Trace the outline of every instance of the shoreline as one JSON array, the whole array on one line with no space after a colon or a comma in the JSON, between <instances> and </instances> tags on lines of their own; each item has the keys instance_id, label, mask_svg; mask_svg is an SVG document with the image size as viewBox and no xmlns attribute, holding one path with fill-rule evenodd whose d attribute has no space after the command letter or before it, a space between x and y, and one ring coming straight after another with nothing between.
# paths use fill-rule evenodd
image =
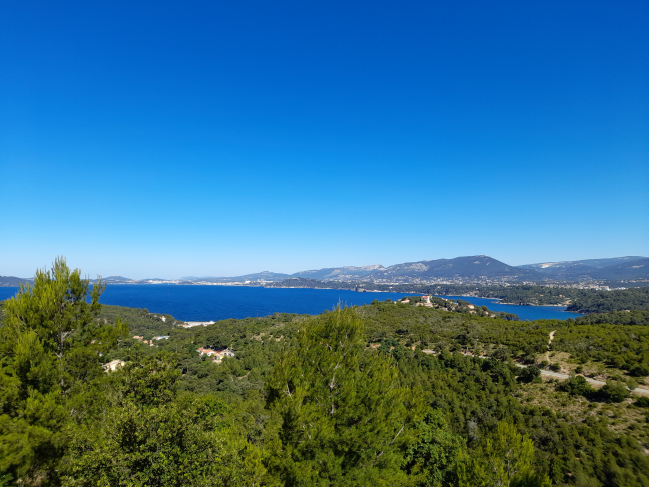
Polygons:
<instances>
[{"instance_id":1,"label":"shoreline","mask_svg":"<svg viewBox=\"0 0 649 487\"><path fill-rule=\"evenodd\" d=\"M452 296L471 298L484 299L498 301L492 304L497 304L515 306L543 307L562 307L567 308L567 306L559 304L553 304L543 305L527 303L522 304L520 303L514 303L502 302L502 298L489 297L470 295L454 295ZM569 313L584 314L586 313L573 312L571 310ZM452 295L438 295L448 297ZM567 309L562 310L568 312Z\"/></svg>"},{"instance_id":2,"label":"shoreline","mask_svg":"<svg viewBox=\"0 0 649 487\"><path fill-rule=\"evenodd\" d=\"M560 307L567 308L567 305L557 304L550 304L544 305L528 303L514 303L504 302L501 298L481 296L477 296L472 294L466 295L456 294L458 295L432 295L435 296L442 296L446 297L453 296L464 298L472 298L492 300L493 304L497 304L514 306L531 307ZM280 287L270 286L263 286L264 288L287 289L317 289L344 290L362 293L366 292L381 293L391 293L417 295L424 295L423 293L417 292L401 292L381 290L377 290L361 289L361 290L346 288L329 288L319 287L297 286L284 286ZM561 311L582 315L587 313L576 312L565 309Z\"/></svg>"},{"instance_id":3,"label":"shoreline","mask_svg":"<svg viewBox=\"0 0 649 487\"><path fill-rule=\"evenodd\" d=\"M424 295L423 293L417 292L400 292L387 290L342 288L298 286L269 286L261 284L252 284L216 284L216 286L227 287L243 287L273 289L303 289L326 290L351 291L361 293L391 293L407 295ZM505 302L500 298L495 297L477 296L473 294L453 295L462 298L473 298L491 300L493 304L499 304L513 306L550 307L560 307L567 308L567 306L559 304L551 304L543 305L528 303L515 303ZM144 285L149 286L156 284L129 284L115 283L110 285L125 286L131 285L140 286ZM582 312L568 311L564 309L565 312L583 315L588 314ZM215 286L215 284L191 284L201 286ZM1 286L4 288L12 288L19 289L17 286ZM161 284L163 286L168 286L173 284ZM449 295L438 295L448 297Z\"/></svg>"}]
</instances>

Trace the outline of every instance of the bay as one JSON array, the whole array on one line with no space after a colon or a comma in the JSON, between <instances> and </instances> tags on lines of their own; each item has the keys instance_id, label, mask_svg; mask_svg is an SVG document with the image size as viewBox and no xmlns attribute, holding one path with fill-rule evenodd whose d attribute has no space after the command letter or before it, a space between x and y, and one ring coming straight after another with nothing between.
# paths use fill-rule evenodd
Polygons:
<instances>
[{"instance_id":1,"label":"bay","mask_svg":"<svg viewBox=\"0 0 649 487\"><path fill-rule=\"evenodd\" d=\"M205 321L270 315L277 312L304 314L319 314L334 307L339 303L350 306L367 304L376 299L383 300L389 298L396 301L407 294L400 293L359 293L347 290L270 288L239 286L222 286L200 285L185 286L167 285L119 285L107 287L100 301L105 304L109 304L147 309L151 312L167 313L182 321Z\"/></svg>"},{"instance_id":2,"label":"bay","mask_svg":"<svg viewBox=\"0 0 649 487\"><path fill-rule=\"evenodd\" d=\"M346 290L318 289L269 288L238 286L204 286L198 285L188 286L166 285L109 285L99 302L106 304L148 309L150 312L167 313L182 321L202 321L263 316L278 312L305 314L318 314L327 309L332 309L339 302L350 306L368 304L376 299L383 301L389 298L395 300L407 295L403 293L366 292L362 293ZM445 296L452 299L462 299L478 306L486 305L490 310L516 314L523 320L576 318L581 314L564 312L565 307L539 306L523 306L500 304L494 298L480 298L457 296ZM14 296L18 289L14 287L0 287L0 301Z\"/></svg>"},{"instance_id":3,"label":"bay","mask_svg":"<svg viewBox=\"0 0 649 487\"><path fill-rule=\"evenodd\" d=\"M552 319L565 320L571 318L577 318L584 315L583 314L565 311L567 307L553 306L528 306L505 304L500 304L498 299L494 298L483 298L459 296L438 296L444 298L457 300L459 299L467 301L476 306L481 306L486 305L489 310L496 312L501 312L510 313L518 315L521 320L527 320L532 321L542 319Z\"/></svg>"}]
</instances>

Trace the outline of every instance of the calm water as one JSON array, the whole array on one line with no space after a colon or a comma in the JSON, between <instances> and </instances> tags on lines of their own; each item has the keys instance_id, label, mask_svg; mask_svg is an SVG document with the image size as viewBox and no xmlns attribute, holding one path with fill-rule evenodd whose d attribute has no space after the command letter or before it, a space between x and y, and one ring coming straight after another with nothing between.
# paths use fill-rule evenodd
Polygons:
<instances>
[{"instance_id":1,"label":"calm water","mask_svg":"<svg viewBox=\"0 0 649 487\"><path fill-rule=\"evenodd\" d=\"M148 309L150 312L167 313L182 321L204 321L267 315L277 312L305 314L318 314L333 307L339 302L349 305L360 305L367 304L376 299L383 301L388 298L395 300L407 295L402 293L361 293L345 290L269 288L234 286L216 286L138 285L113 285L108 287L100 300L103 304L107 304ZM493 299L451 296L454 299L463 299L477 306L486 305L491 310L517 314L522 320L551 319L565 319L581 316L576 313L568 313L559 307L502 305ZM7 299L15 294L19 288L0 287L0 300Z\"/></svg>"},{"instance_id":2,"label":"calm water","mask_svg":"<svg viewBox=\"0 0 649 487\"><path fill-rule=\"evenodd\" d=\"M19 289L18 287L0 287L0 301L2 301L9 298L14 296Z\"/></svg>"},{"instance_id":3,"label":"calm water","mask_svg":"<svg viewBox=\"0 0 649 487\"><path fill-rule=\"evenodd\" d=\"M499 300L492 298L482 298L455 296L440 296L452 299L461 299L469 302L477 306L486 305L491 311L511 313L518 315L521 320L528 320L532 321L540 319L557 319L564 320L570 318L576 318L583 315L578 313L566 312L565 307L545 306L525 306L498 304Z\"/></svg>"},{"instance_id":4,"label":"calm water","mask_svg":"<svg viewBox=\"0 0 649 487\"><path fill-rule=\"evenodd\" d=\"M400 293L361 293L345 290L266 288L257 287L193 285L189 286L167 285L109 285L100 299L100 303L147 309L151 312L167 313L182 321L203 321L260 316L264 316L278 312L305 314L318 314L327 309L331 309L339 302L350 306L368 304L374 300L399 299L408 294ZM0 288L0 300L13 296L19 288Z\"/></svg>"}]
</instances>

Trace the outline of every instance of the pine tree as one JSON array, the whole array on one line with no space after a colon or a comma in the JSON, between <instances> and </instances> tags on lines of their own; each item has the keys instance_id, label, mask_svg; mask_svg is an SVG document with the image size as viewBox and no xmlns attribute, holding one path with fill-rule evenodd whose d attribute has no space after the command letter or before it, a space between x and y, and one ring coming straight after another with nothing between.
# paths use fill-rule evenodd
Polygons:
<instances>
[{"instance_id":1,"label":"pine tree","mask_svg":"<svg viewBox=\"0 0 649 487\"><path fill-rule=\"evenodd\" d=\"M548 487L552 484L546 475L535 474L534 465L535 454L533 441L529 437L520 434L515 426L506 422L500 422L496 430L491 433L477 448L465 453L463 461L460 466L460 487Z\"/></svg>"},{"instance_id":2,"label":"pine tree","mask_svg":"<svg viewBox=\"0 0 649 487\"><path fill-rule=\"evenodd\" d=\"M3 308L5 315L4 326L0 326L0 403L2 410L0 417L0 476L10 476L20 483L28 483L34 480L53 482L58 462L64 451L67 439L62 430L72 414L66 404L73 386L101 375L100 350L114 346L119 338L127 335L128 327L121 322L115 326L100 326L94 322L101 305L97 302L105 287L100 280L91 288L89 280L81 278L79 269L71 271L63 258L57 258L51 270L37 270L33 285L22 286L15 297L4 302ZM87 347L96 336L102 343L92 347Z\"/></svg>"},{"instance_id":3,"label":"pine tree","mask_svg":"<svg viewBox=\"0 0 649 487\"><path fill-rule=\"evenodd\" d=\"M281 359L267 385L269 407L280 415L283 421L275 454L269 461L269 467L287 486L308 485L413 485L417 478L408 476L401 468L406 450L416 441L416 424L422 419L423 407L412 390L399 387L396 367L390 357L368 349L362 322L353 309L338 309L308 323L300 331L298 348L286 353Z\"/></svg>"}]
</instances>

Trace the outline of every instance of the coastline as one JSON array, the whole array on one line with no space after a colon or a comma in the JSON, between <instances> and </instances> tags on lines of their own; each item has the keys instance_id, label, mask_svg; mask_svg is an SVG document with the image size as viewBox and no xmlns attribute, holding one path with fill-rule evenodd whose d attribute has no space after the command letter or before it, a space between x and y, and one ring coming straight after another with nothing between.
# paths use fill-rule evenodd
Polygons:
<instances>
[{"instance_id":1,"label":"coastline","mask_svg":"<svg viewBox=\"0 0 649 487\"><path fill-rule=\"evenodd\" d=\"M543 305L527 303L522 303L524 304L518 303L513 303L501 302L497 304L520 306L534 306L555 307L566 307L567 309L567 306L559 304L547 304ZM487 299L493 299L491 298L484 298Z\"/></svg>"},{"instance_id":2,"label":"coastline","mask_svg":"<svg viewBox=\"0 0 649 487\"><path fill-rule=\"evenodd\" d=\"M272 289L302 289L343 290L361 293L369 292L374 293L390 293L390 290L373 290L362 288L358 289L354 288L322 287L300 286L270 286L262 284L256 284L249 283L245 284L216 284L216 286L231 287L261 288ZM474 294L459 294L454 296L465 298L472 298L485 299L489 300L495 304L509 305L514 306L555 307L567 307L566 305L556 304L551 304L543 305L528 303L517 303L505 302L500 298L476 295ZM144 284L111 283L110 285L119 287L133 285L140 286ZM196 286L215 286L215 284L190 284ZM18 290L18 286L2 286L3 289L11 288ZM415 292L401 294L422 295L424 293ZM568 313L587 314L580 311L570 311ZM161 284L163 286L169 286L173 284ZM12 296L10 296L4 299L8 299ZM148 286L153 284L145 284Z\"/></svg>"},{"instance_id":3,"label":"coastline","mask_svg":"<svg viewBox=\"0 0 649 487\"><path fill-rule=\"evenodd\" d=\"M501 298L482 296L471 294L459 294L454 296L468 298L474 298L491 300L495 304L518 306L545 307L560 307L567 308L567 306L562 304L544 304L522 303L503 302ZM349 288L340 288L301 286L261 286L265 288L288 289L319 289L342 290L352 291L361 293L365 292L382 293L389 293L394 291L384 290L376 290ZM406 292L402 294L423 295L423 293L417 292ZM570 313L575 313L584 314L584 313L571 311ZM438 295L441 296L447 297L450 295ZM567 312L567 309L562 310Z\"/></svg>"},{"instance_id":4,"label":"coastline","mask_svg":"<svg viewBox=\"0 0 649 487\"><path fill-rule=\"evenodd\" d=\"M454 296L470 298L486 299L491 300L496 304L516 306L522 306L545 307L562 307L567 308L567 306L560 304L549 304L545 305L528 303L517 303L503 302L501 298L489 297L483 296L469 295L463 294L465 295L454 295ZM448 294L443 296L448 297ZM562 311L567 311L566 309Z\"/></svg>"}]
</instances>

